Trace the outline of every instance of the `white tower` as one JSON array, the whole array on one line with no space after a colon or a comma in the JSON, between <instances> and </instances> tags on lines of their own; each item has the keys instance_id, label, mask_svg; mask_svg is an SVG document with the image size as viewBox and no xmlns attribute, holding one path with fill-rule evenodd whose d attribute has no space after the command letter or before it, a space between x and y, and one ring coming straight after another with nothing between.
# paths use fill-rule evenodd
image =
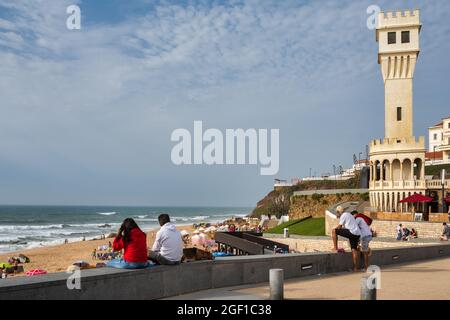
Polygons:
<instances>
[{"instance_id":1,"label":"white tower","mask_svg":"<svg viewBox=\"0 0 450 320\"><path fill-rule=\"evenodd\" d=\"M376 39L379 45L378 62L381 67L385 90L385 138L381 140L373 140L370 144L370 183L369 190L371 205L379 211L390 212L404 210L408 208L399 204L400 200L414 193L425 193L426 185L424 176L425 170L425 141L424 137L415 138L413 131L413 78L416 64L420 49L419 44L419 36L421 28L419 10L379 13L376 33Z\"/></svg>"},{"instance_id":2,"label":"white tower","mask_svg":"<svg viewBox=\"0 0 450 320\"><path fill-rule=\"evenodd\" d=\"M379 45L378 62L381 66L382 73L385 86L385 138L408 138L413 136L413 77L417 59L420 51L419 42L419 35L421 27L419 16L419 9L412 12L394 12L380 13L378 19L378 25L376 31L376 38Z\"/></svg>"}]
</instances>

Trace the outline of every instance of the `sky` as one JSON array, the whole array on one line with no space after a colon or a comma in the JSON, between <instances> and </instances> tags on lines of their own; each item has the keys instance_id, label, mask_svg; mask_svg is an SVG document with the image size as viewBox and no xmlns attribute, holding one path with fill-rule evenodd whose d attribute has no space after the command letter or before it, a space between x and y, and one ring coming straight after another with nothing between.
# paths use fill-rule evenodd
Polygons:
<instances>
[{"instance_id":1,"label":"sky","mask_svg":"<svg viewBox=\"0 0 450 320\"><path fill-rule=\"evenodd\" d=\"M421 51L415 73L414 88L415 135L427 135L427 128L450 114L450 63L447 56L450 51L450 2L446 0L412 1L356 1L348 0L292 1L252 1L48 0L0 0L0 204L218 206L252 206L273 187L273 179L301 177L314 173L332 172L333 165L351 167L353 154L363 153L370 140L384 136L384 95L374 30L367 29L367 6L378 5L384 10L421 8ZM174 129L185 128L192 131L194 120L202 120L204 128L233 129L239 128L280 129L280 170L275 176L262 176L256 165L173 165L170 156L174 143L169 139ZM81 30L68 30L66 8L74 3L81 8Z\"/></svg>"}]
</instances>

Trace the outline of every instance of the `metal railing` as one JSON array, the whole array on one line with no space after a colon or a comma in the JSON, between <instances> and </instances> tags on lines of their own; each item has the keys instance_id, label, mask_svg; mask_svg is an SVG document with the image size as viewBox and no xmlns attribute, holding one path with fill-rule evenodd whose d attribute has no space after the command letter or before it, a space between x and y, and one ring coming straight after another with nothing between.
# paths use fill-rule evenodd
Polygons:
<instances>
[{"instance_id":1,"label":"metal railing","mask_svg":"<svg viewBox=\"0 0 450 320\"><path fill-rule=\"evenodd\" d=\"M385 181L370 181L369 186L370 184L370 189L374 190L395 189L393 190L414 189L438 189L442 188L441 181L439 178L434 180L407 180ZM445 181L445 188L450 188L450 178Z\"/></svg>"}]
</instances>

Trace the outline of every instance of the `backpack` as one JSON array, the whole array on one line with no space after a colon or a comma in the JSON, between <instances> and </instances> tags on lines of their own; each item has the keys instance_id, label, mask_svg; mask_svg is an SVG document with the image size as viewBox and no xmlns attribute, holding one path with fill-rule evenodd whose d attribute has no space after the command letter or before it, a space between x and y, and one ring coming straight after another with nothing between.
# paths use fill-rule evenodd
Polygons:
<instances>
[{"instance_id":1,"label":"backpack","mask_svg":"<svg viewBox=\"0 0 450 320\"><path fill-rule=\"evenodd\" d=\"M357 218L361 218L365 221L368 226L370 226L371 225L373 220L369 217L363 214L356 214L355 216L355 220Z\"/></svg>"}]
</instances>

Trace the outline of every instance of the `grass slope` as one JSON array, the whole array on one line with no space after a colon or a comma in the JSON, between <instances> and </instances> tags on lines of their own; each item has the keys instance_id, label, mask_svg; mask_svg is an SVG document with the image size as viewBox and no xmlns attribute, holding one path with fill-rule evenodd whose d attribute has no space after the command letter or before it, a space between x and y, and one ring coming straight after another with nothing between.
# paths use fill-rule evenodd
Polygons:
<instances>
[{"instance_id":1,"label":"grass slope","mask_svg":"<svg viewBox=\"0 0 450 320\"><path fill-rule=\"evenodd\" d=\"M293 235L316 236L325 236L325 218L321 217L319 218L310 218L305 220L303 219L295 220L284 223L267 231L268 233L283 234L283 229L287 227L289 229L289 233Z\"/></svg>"}]
</instances>

